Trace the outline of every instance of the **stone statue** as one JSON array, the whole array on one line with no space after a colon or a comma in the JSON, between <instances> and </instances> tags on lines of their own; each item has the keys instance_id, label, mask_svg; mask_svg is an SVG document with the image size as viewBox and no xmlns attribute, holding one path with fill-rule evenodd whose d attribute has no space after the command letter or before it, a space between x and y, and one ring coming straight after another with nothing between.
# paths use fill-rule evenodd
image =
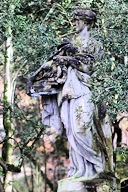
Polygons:
<instances>
[{"instance_id":1,"label":"stone statue","mask_svg":"<svg viewBox=\"0 0 128 192\"><path fill-rule=\"evenodd\" d=\"M43 124L55 127L62 135L65 131L69 146L69 153L70 163L68 177L85 181L101 177L113 172L113 157L112 152L111 129L109 118L106 112L104 103L96 105L91 101L93 87L90 82L95 73L94 60L97 55L101 61L103 52L101 43L95 40L90 31L96 19L96 14L88 8L77 7L77 8L73 13L73 18L76 29L75 35L62 43L62 44L58 46L58 50L51 56L47 60L34 74L28 81L27 86L27 93L32 96L42 96L42 106L43 104L42 120Z\"/></svg>"}]
</instances>

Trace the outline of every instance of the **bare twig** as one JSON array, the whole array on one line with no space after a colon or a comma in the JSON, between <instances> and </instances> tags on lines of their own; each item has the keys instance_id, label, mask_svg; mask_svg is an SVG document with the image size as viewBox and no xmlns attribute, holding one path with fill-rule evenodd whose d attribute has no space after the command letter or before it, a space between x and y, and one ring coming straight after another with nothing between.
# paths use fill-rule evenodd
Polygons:
<instances>
[{"instance_id":1,"label":"bare twig","mask_svg":"<svg viewBox=\"0 0 128 192\"><path fill-rule=\"evenodd\" d=\"M128 116L124 116L120 118L118 122L118 125L124 118L128 118Z\"/></svg>"},{"instance_id":2,"label":"bare twig","mask_svg":"<svg viewBox=\"0 0 128 192\"><path fill-rule=\"evenodd\" d=\"M54 10L56 6L56 3L54 3L52 7L47 14L43 20L43 22L45 22L46 18L47 20L50 15Z\"/></svg>"},{"instance_id":3,"label":"bare twig","mask_svg":"<svg viewBox=\"0 0 128 192\"><path fill-rule=\"evenodd\" d=\"M27 63L27 59L21 66L16 73L12 81L12 85L13 84L17 77L20 71L25 65Z\"/></svg>"}]
</instances>

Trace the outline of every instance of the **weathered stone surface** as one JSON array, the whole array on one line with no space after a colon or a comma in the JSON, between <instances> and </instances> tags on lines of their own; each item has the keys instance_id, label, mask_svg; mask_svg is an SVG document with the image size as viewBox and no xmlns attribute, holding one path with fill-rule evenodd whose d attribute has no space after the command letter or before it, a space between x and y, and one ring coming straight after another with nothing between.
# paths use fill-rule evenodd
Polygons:
<instances>
[{"instance_id":1,"label":"weathered stone surface","mask_svg":"<svg viewBox=\"0 0 128 192\"><path fill-rule=\"evenodd\" d=\"M65 180L62 180L58 182L58 191L56 192L86 192L86 190L83 182L68 180L69 179Z\"/></svg>"},{"instance_id":2,"label":"weathered stone surface","mask_svg":"<svg viewBox=\"0 0 128 192\"><path fill-rule=\"evenodd\" d=\"M95 74L94 60L97 55L99 59L99 63L102 58L103 52L101 43L95 40L91 34L90 29L95 18L95 13L85 8L81 8L74 12L74 16L77 33L67 41L58 46L58 50L40 67L28 81L27 86L27 93L33 96L38 96L42 95L42 105L43 103L42 120L43 124L55 127L61 135L66 129L66 134L69 144L69 155L70 163L68 177L72 177L75 179L70 179L59 181L59 185L58 192L72 191L73 192L77 191L82 192L92 190L99 192L102 190L110 191L110 182L108 182L109 186L102 181L95 179L98 178L102 178L101 174L108 174L112 175L113 169L112 135L111 129L111 125L109 117L106 113L106 110L104 102L98 103L97 105L92 102L92 88L91 79L95 77L94 72ZM94 184L97 180L98 185ZM91 181L93 181L93 185L91 185ZM90 185L93 189L89 189ZM86 182L86 188L85 185L85 180Z\"/></svg>"},{"instance_id":3,"label":"weathered stone surface","mask_svg":"<svg viewBox=\"0 0 128 192\"><path fill-rule=\"evenodd\" d=\"M78 179L68 179L60 180L58 183L58 191L56 192L120 192L120 184L116 184L118 183L116 179L117 178L113 178L110 180L100 179L96 179L89 181L85 180L87 181L77 181L80 179L76 180Z\"/></svg>"}]
</instances>

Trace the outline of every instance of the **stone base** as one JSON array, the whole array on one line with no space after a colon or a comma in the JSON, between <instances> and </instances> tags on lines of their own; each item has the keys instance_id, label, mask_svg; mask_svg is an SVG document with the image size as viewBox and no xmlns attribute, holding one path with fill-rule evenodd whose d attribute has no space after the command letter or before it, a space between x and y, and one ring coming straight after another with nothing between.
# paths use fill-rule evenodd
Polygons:
<instances>
[{"instance_id":1,"label":"stone base","mask_svg":"<svg viewBox=\"0 0 128 192\"><path fill-rule=\"evenodd\" d=\"M56 192L120 192L120 184L117 184L117 182L116 178L110 179L112 180L102 179L96 179L89 181L79 181L76 179L71 179L67 178L67 179L60 180L58 183L58 191Z\"/></svg>"}]
</instances>

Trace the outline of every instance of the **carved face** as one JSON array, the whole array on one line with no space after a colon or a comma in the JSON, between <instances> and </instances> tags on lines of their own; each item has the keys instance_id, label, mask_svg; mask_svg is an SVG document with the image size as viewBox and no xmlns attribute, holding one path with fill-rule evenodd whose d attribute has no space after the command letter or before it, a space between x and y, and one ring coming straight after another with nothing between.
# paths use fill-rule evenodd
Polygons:
<instances>
[{"instance_id":1,"label":"carved face","mask_svg":"<svg viewBox=\"0 0 128 192\"><path fill-rule=\"evenodd\" d=\"M75 18L73 24L75 27L77 33L81 32L84 28L87 24L88 25L86 21L79 18Z\"/></svg>"},{"instance_id":2,"label":"carved face","mask_svg":"<svg viewBox=\"0 0 128 192\"><path fill-rule=\"evenodd\" d=\"M76 32L78 32L82 31L85 25L83 20L75 20L74 25L76 29Z\"/></svg>"}]
</instances>

